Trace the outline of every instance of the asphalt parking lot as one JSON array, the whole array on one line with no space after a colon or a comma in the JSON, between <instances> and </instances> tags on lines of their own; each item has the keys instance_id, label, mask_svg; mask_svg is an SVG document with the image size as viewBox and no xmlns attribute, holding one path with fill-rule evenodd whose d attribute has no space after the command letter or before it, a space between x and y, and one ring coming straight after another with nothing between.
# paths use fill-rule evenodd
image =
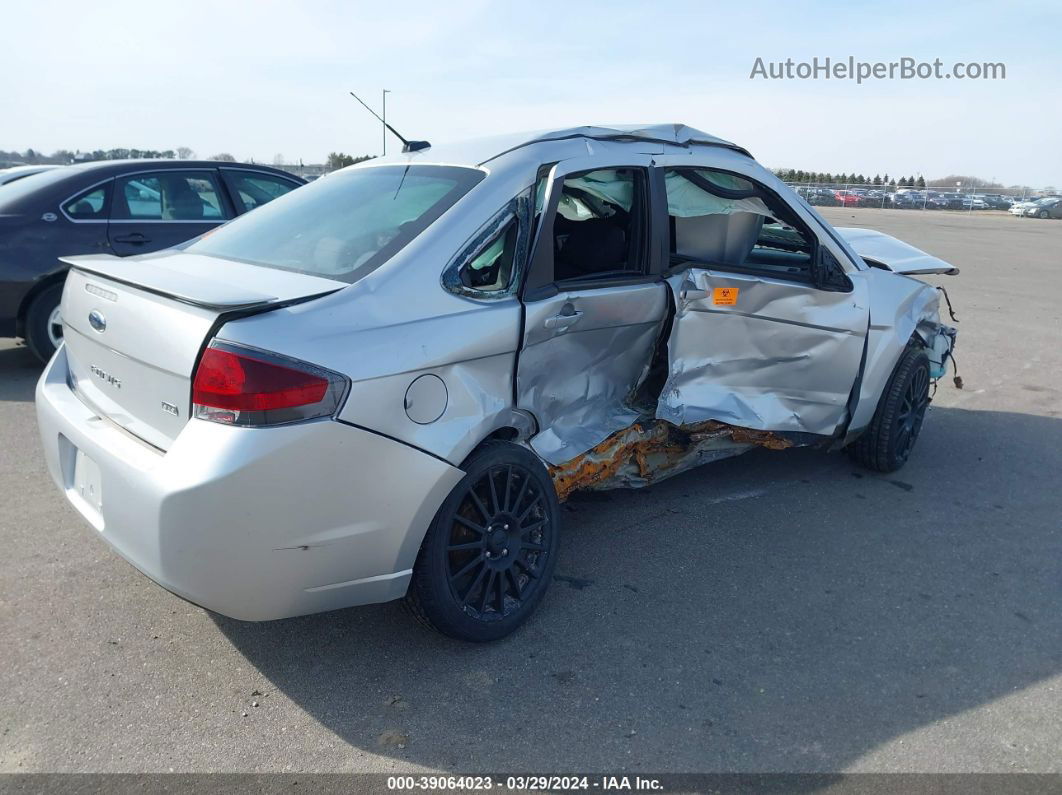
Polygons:
<instances>
[{"instance_id":1,"label":"asphalt parking lot","mask_svg":"<svg viewBox=\"0 0 1062 795\"><path fill-rule=\"evenodd\" d=\"M959 277L929 277L947 285L960 320L958 358L964 391L943 380L912 461L899 474L879 476L859 470L842 453L759 451L682 475L646 491L577 496L569 502L558 577L538 614L516 635L495 645L471 646L422 630L396 603L264 624L245 624L209 614L161 590L109 550L56 491L43 469L31 399L39 367L21 344L0 343L0 771L391 771L425 769L470 772L929 771L1062 772L1062 466L1062 223L998 215L828 208L823 213L837 225L867 225L895 235L961 266Z\"/></svg>"}]
</instances>

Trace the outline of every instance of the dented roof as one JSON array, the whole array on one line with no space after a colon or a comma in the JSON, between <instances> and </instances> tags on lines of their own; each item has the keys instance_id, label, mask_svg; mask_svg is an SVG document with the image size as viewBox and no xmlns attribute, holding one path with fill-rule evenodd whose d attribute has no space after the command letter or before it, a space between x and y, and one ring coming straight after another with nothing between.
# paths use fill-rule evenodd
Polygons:
<instances>
[{"instance_id":1,"label":"dented roof","mask_svg":"<svg viewBox=\"0 0 1062 795\"><path fill-rule=\"evenodd\" d=\"M520 149L538 144L556 143L581 139L620 142L642 142L687 148L697 145L722 147L752 158L751 154L743 147L683 124L659 124L655 125L621 125L599 126L589 125L551 130L528 131L440 144L419 151L388 156L386 160L398 162L447 162L456 164L483 165L495 159Z\"/></svg>"}]
</instances>

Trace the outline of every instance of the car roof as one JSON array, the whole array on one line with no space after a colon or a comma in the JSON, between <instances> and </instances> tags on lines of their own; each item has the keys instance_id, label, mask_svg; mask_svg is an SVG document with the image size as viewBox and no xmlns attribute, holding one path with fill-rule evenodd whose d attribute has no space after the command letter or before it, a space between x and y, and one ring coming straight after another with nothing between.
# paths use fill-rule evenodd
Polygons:
<instances>
[{"instance_id":1,"label":"car roof","mask_svg":"<svg viewBox=\"0 0 1062 795\"><path fill-rule=\"evenodd\" d=\"M21 173L27 171L41 171L60 167L60 164L23 164L0 169L0 174L10 174Z\"/></svg>"},{"instance_id":2,"label":"car roof","mask_svg":"<svg viewBox=\"0 0 1062 795\"><path fill-rule=\"evenodd\" d=\"M66 174L97 174L103 177L116 173L128 171L130 167L146 170L155 169L186 169L226 167L251 169L285 176L301 182L302 178L280 169L265 165L239 162L208 160L147 159L125 159L121 160L107 160L76 163L66 167Z\"/></svg>"},{"instance_id":3,"label":"car roof","mask_svg":"<svg viewBox=\"0 0 1062 795\"><path fill-rule=\"evenodd\" d=\"M161 159L130 159L101 161L75 164L31 175L4 186L0 196L0 211L7 213L19 213L42 203L64 200L79 192L118 176L168 170L189 169L211 169L221 167L252 170L259 173L270 173L286 178L299 185L306 184L303 178L269 166L225 161L212 161Z\"/></svg>"},{"instance_id":4,"label":"car roof","mask_svg":"<svg viewBox=\"0 0 1062 795\"><path fill-rule=\"evenodd\" d=\"M518 150L533 147L549 149L551 145L580 139L618 142L649 143L686 148L699 145L723 147L753 158L747 150L735 144L683 124L582 126L548 130L521 132L434 145L416 152L402 153L377 160L406 163L419 161L444 162L456 165L479 166ZM543 151L543 163L550 158Z\"/></svg>"}]
</instances>

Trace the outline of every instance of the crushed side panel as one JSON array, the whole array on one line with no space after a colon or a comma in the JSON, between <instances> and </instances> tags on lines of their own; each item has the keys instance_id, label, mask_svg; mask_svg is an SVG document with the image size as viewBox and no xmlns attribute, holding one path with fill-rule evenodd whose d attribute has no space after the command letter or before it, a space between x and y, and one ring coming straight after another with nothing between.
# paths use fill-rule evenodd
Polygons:
<instances>
[{"instance_id":1,"label":"crushed side panel","mask_svg":"<svg viewBox=\"0 0 1062 795\"><path fill-rule=\"evenodd\" d=\"M666 292L661 284L643 284L613 288L608 291L567 292L526 304L524 347L519 354L517 383L518 407L533 414L542 430L530 442L534 451L550 465L561 464L635 422L641 413L630 406L630 399L647 376L667 310ZM581 313L578 321L561 333L548 325L571 311Z\"/></svg>"},{"instance_id":2,"label":"crushed side panel","mask_svg":"<svg viewBox=\"0 0 1062 795\"><path fill-rule=\"evenodd\" d=\"M667 279L675 297L677 310L669 345L669 374L655 416L682 425L713 419L739 426L763 430L831 435L847 419L847 401L861 361L868 310L865 286L858 274L853 274L854 290L850 293L821 291L807 286L748 274L692 268ZM737 296L733 305L718 305L713 297L715 288L731 288Z\"/></svg>"},{"instance_id":3,"label":"crushed side panel","mask_svg":"<svg viewBox=\"0 0 1062 795\"><path fill-rule=\"evenodd\" d=\"M871 314L866 361L858 400L845 441L850 443L870 423L879 399L896 364L912 336L917 334L930 350L935 374L943 375L943 368L955 343L955 329L941 324L939 314L939 290L921 280L873 269L863 272L870 288ZM949 344L946 354L941 350L933 351L940 333L947 336Z\"/></svg>"},{"instance_id":4,"label":"crushed side panel","mask_svg":"<svg viewBox=\"0 0 1062 795\"><path fill-rule=\"evenodd\" d=\"M758 446L775 450L810 443L806 440L790 438L786 435L735 426L716 421L707 421L679 427L663 420L647 420L638 422L613 434L591 449L560 465L549 466L549 472L561 501L577 490L602 490L614 488L636 488L645 486L708 462L736 455Z\"/></svg>"}]
</instances>

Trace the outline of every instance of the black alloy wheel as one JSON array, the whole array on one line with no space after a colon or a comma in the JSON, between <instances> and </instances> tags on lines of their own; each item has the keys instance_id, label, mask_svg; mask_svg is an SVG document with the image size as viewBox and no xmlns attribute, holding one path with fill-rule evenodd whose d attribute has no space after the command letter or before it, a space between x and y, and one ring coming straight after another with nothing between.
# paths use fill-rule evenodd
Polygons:
<instances>
[{"instance_id":1,"label":"black alloy wheel","mask_svg":"<svg viewBox=\"0 0 1062 795\"><path fill-rule=\"evenodd\" d=\"M909 458L923 425L927 408L930 402L929 390L930 380L928 355L922 347L911 345L902 354L881 396L873 418L866 429L846 450L853 459L867 468L880 472L893 472L903 466Z\"/></svg>"},{"instance_id":2,"label":"black alloy wheel","mask_svg":"<svg viewBox=\"0 0 1062 795\"><path fill-rule=\"evenodd\" d=\"M547 589L557 557L559 530L556 492L542 464L529 450L507 442L490 442L482 446L465 465L466 474L441 507L423 543L407 600L416 616L445 634L471 641L493 640L509 634L531 614Z\"/></svg>"},{"instance_id":3,"label":"black alloy wheel","mask_svg":"<svg viewBox=\"0 0 1062 795\"><path fill-rule=\"evenodd\" d=\"M903 397L892 427L894 451L898 459L905 462L908 458L921 429L929 402L929 372L927 366L914 368L903 393Z\"/></svg>"}]
</instances>

